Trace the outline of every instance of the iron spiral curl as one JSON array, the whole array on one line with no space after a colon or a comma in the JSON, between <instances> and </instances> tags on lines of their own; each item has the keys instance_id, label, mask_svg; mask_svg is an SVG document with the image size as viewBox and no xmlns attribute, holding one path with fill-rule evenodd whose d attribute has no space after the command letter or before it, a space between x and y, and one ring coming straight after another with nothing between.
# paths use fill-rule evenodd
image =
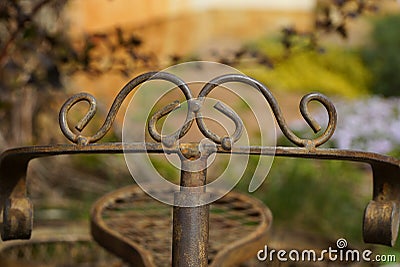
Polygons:
<instances>
[{"instance_id":1,"label":"iron spiral curl","mask_svg":"<svg viewBox=\"0 0 400 267\"><path fill-rule=\"evenodd\" d=\"M278 124L283 134L293 143L298 146L312 149L321 145L327 142L333 134L336 128L337 122L337 112L332 102L327 97L320 93L311 93L304 96L300 102L300 111L303 117L316 134L321 131L321 127L318 123L312 116L308 109L308 104L312 101L317 101L324 106L328 113L329 119L327 127L322 134L314 139L307 139L298 137L288 126L280 109L277 101L268 88L260 82L247 76L239 74L227 74L215 78L205 85L200 92L198 98L203 99L215 88L225 83L234 82L244 83L258 90L264 97L270 106ZM196 119L199 128L206 137L209 131L203 121L201 116L197 116Z\"/></svg>"},{"instance_id":2,"label":"iron spiral curl","mask_svg":"<svg viewBox=\"0 0 400 267\"><path fill-rule=\"evenodd\" d=\"M90 104L89 110L80 122L74 128L80 132L81 132L95 115L96 111L96 101L94 97L87 93L82 93L74 95L65 102L62 107L59 114L59 121L60 127L64 135L72 142L81 145L86 145L90 143L95 143L104 137L111 127L120 108L122 103L131 91L144 82L152 80L163 80L168 81L176 85L183 93L187 100L192 99L192 93L186 83L176 76L172 74L164 72L148 72L138 76L127 83L121 90L116 97L112 105L101 128L92 136L85 136L81 134L77 134L72 131L67 120L69 110L76 104L80 102L85 101ZM188 112L186 120L190 122L184 125L179 131L182 136L190 129L192 123L191 123L189 118L190 114Z\"/></svg>"}]
</instances>

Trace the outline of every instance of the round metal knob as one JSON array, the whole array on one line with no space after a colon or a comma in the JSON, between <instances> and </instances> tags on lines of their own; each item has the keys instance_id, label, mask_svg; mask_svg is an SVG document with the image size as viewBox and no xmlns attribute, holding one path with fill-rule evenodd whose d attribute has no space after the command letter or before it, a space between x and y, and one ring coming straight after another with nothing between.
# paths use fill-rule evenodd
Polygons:
<instances>
[{"instance_id":1,"label":"round metal knob","mask_svg":"<svg viewBox=\"0 0 400 267\"><path fill-rule=\"evenodd\" d=\"M33 222L33 206L31 200L28 198L10 198L6 200L3 213L3 227L1 233L2 240L21 239L29 239L31 235L32 228Z\"/></svg>"},{"instance_id":2,"label":"round metal knob","mask_svg":"<svg viewBox=\"0 0 400 267\"><path fill-rule=\"evenodd\" d=\"M363 233L364 242L368 243L383 244L383 245L394 246L395 242L397 238L399 226L399 206L397 202L393 201L375 201L370 201L365 210L364 216Z\"/></svg>"}]
</instances>

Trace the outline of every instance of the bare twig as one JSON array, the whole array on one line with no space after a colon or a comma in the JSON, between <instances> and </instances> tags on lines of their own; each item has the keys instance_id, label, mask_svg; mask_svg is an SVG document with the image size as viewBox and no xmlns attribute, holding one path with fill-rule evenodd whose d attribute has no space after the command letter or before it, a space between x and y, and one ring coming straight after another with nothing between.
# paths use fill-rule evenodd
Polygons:
<instances>
[{"instance_id":1,"label":"bare twig","mask_svg":"<svg viewBox=\"0 0 400 267\"><path fill-rule=\"evenodd\" d=\"M10 47L17 37L20 32L23 28L26 22L31 21L34 17L40 10L42 8L47 4L51 2L53 0L43 0L33 7L30 13L31 14L23 14L22 18L18 20L17 28L12 32L11 33L8 39L5 43L3 47L0 52L0 65L2 65L5 58L6 58L8 51Z\"/></svg>"}]
</instances>

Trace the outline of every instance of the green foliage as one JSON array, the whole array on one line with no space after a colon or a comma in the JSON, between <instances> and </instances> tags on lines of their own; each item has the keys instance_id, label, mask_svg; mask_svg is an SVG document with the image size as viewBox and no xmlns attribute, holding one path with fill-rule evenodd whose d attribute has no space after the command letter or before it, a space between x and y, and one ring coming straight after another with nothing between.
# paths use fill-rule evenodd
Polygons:
<instances>
[{"instance_id":1,"label":"green foliage","mask_svg":"<svg viewBox=\"0 0 400 267\"><path fill-rule=\"evenodd\" d=\"M363 192L360 186L363 182L365 171L351 163L335 161L320 161L305 159L292 159L276 158L265 183L253 194L270 207L274 217L274 224L283 227L295 229L304 229L329 238L344 237L355 243L361 243L362 217L364 208L368 200L370 192ZM251 172L246 173L247 178L242 180L238 187L242 190L247 190L248 183L251 177ZM255 157L251 161L258 161Z\"/></svg>"},{"instance_id":2,"label":"green foliage","mask_svg":"<svg viewBox=\"0 0 400 267\"><path fill-rule=\"evenodd\" d=\"M283 49L276 41L270 40L264 40L254 45L254 48L273 58L276 63L272 69L260 64L250 67L241 66L241 70L247 74L259 80L268 86L275 89L305 93L305 92L318 91L330 95L338 95L353 98L367 93L367 89L370 83L370 74L367 68L363 64L361 57L358 53L340 48L330 48L323 52L298 48L284 60L279 59L284 55Z\"/></svg>"},{"instance_id":3,"label":"green foliage","mask_svg":"<svg viewBox=\"0 0 400 267\"><path fill-rule=\"evenodd\" d=\"M159 172L161 176L165 178L171 182L177 184L179 184L180 180L180 170L177 169L174 165L170 163L166 157L161 155L151 155L150 158L151 163L155 169Z\"/></svg>"},{"instance_id":4,"label":"green foliage","mask_svg":"<svg viewBox=\"0 0 400 267\"><path fill-rule=\"evenodd\" d=\"M400 96L400 78L399 74L400 70L400 55L399 51L400 43L400 36L399 32L400 22L400 15L389 15L381 18L375 21L373 30L371 36L371 43L363 49L363 58L366 64L370 69L373 75L373 80L371 84L371 92L387 96Z\"/></svg>"}]
</instances>

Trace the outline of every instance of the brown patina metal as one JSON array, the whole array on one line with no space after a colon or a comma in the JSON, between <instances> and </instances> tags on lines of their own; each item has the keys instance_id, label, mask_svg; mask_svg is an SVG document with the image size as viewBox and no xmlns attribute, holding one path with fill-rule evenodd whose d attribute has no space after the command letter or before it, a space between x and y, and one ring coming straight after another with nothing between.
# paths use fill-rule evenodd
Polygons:
<instances>
[{"instance_id":1,"label":"brown patina metal","mask_svg":"<svg viewBox=\"0 0 400 267\"><path fill-rule=\"evenodd\" d=\"M206 184L206 167L201 171L192 171L191 165L207 162L207 157L213 153L234 154L245 154L352 161L368 163L373 169L373 199L367 206L364 217L363 230L365 242L393 245L396 240L399 224L400 186L399 174L400 160L380 154L358 151L322 148L318 147L328 141L333 134L337 123L337 117L335 107L329 99L318 93L309 94L303 97L300 103L300 111L305 120L316 133L321 131L321 127L313 118L308 109L308 102L315 101L321 103L327 111L329 118L328 124L324 132L315 138L300 138L287 125L277 102L267 87L252 78L238 74L224 75L216 78L206 84L195 99L187 85L180 79L174 75L162 72L150 72L139 76L130 81L118 94L100 130L92 136L84 136L81 132L96 112L96 102L93 96L83 93L71 97L61 108L59 122L63 133L73 144L24 147L7 150L0 156L0 209L3 215L1 236L3 240L16 239L28 239L31 233L33 209L26 190L26 175L29 161L35 158L65 154L130 153L173 153L181 155L182 165L188 165L182 169L181 178L182 192L176 192L175 200L186 197L193 197L194 193L206 196L208 192L195 192L188 189ZM202 103L209 93L218 86L229 82L244 83L261 93L272 109L278 125L285 136L298 147L261 147L257 146L243 147L235 145L241 134L243 125L238 115L220 102L214 107L235 122L236 130L232 136L219 136L208 129L201 116ZM121 144L123 143L97 143L109 130L124 99L134 88L146 81L157 79L172 82L181 90L189 104L185 124L177 131L167 136L162 136L155 127L157 120L179 107L179 102L174 102L153 115L148 124L150 136L157 142ZM192 264L196 266L207 266L208 221L209 207L204 205L196 208L182 208L178 207L174 208L173 255L174 266L186 266L200 255L199 260ZM195 121L203 135L216 144L205 147L206 154L199 153L198 143L177 143L179 139L186 135ZM72 131L67 121L68 112L72 106L81 101L89 102L90 107L88 112Z\"/></svg>"},{"instance_id":2,"label":"brown patina metal","mask_svg":"<svg viewBox=\"0 0 400 267\"><path fill-rule=\"evenodd\" d=\"M180 179L181 191L174 193L175 205L173 209L173 229L172 252L172 266L196 266L203 267L208 266L208 250L209 228L209 204L193 207L182 207L179 203L183 203L190 200L187 198L206 198L209 193L205 192L204 185L206 185L207 165L207 161L209 154L201 155L201 152L196 149L199 145L195 145L181 148L181 177Z\"/></svg>"}]
</instances>

